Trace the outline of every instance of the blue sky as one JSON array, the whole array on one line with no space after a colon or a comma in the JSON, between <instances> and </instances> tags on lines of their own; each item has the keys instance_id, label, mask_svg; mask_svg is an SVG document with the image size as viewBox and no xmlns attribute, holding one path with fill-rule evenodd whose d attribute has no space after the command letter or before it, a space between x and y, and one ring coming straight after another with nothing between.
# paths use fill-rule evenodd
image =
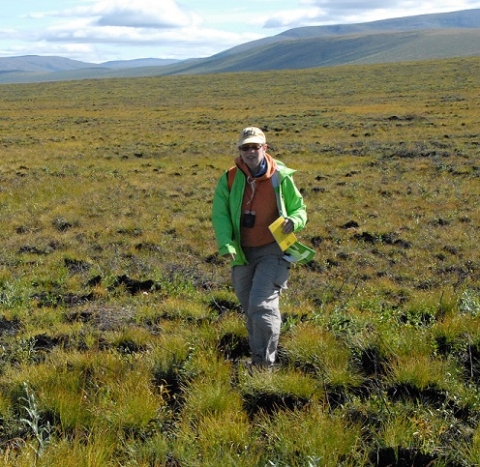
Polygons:
<instances>
[{"instance_id":1,"label":"blue sky","mask_svg":"<svg viewBox=\"0 0 480 467\"><path fill-rule=\"evenodd\" d=\"M453 0L258 0L237 2L221 0L13 0L3 3L0 12L0 57L27 55L54 55L88 62L99 63L111 60L124 60L148 57L182 59L209 56L237 45L261 38L278 34L286 30L302 26L357 23L389 18L480 8L480 1Z\"/></svg>"}]
</instances>

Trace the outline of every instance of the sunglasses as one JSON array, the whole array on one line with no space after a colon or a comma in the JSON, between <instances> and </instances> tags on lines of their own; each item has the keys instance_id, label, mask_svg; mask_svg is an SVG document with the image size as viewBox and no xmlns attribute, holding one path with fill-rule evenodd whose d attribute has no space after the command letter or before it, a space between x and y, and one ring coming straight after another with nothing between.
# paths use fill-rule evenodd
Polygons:
<instances>
[{"instance_id":1,"label":"sunglasses","mask_svg":"<svg viewBox=\"0 0 480 467\"><path fill-rule=\"evenodd\" d=\"M241 146L240 145L240 150L243 151L255 150L259 150L264 146L260 144L246 144Z\"/></svg>"}]
</instances>

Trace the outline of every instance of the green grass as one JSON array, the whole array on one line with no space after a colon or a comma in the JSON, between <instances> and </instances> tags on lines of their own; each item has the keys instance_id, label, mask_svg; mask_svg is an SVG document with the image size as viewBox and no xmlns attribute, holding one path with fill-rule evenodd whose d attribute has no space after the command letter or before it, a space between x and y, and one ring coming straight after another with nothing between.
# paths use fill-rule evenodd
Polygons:
<instances>
[{"instance_id":1,"label":"green grass","mask_svg":"<svg viewBox=\"0 0 480 467\"><path fill-rule=\"evenodd\" d=\"M478 464L480 359L479 158L478 104L480 60L468 59L281 72L102 80L2 86L0 129L0 202L2 221L0 235L0 456L5 466L279 466L385 466L406 461L408 465L466 467ZM316 259L307 266L293 267L288 291L282 297L283 318L278 369L271 373L250 371L247 332L232 288L228 264L217 255L210 219L212 195L218 178L234 161L238 131L251 123L265 129L273 155L299 171L294 177L305 198L310 219L299 239L316 249ZM27 424L29 401L37 405Z\"/></svg>"}]
</instances>

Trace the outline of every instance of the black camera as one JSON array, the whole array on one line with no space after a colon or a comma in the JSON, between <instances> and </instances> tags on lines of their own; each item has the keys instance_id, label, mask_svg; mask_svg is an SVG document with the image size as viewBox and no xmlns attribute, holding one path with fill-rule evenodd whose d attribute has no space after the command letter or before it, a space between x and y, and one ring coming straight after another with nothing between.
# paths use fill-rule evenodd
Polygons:
<instances>
[{"instance_id":1,"label":"black camera","mask_svg":"<svg viewBox=\"0 0 480 467\"><path fill-rule=\"evenodd\" d=\"M243 216L243 220L242 223L243 227L248 228L253 228L255 224L255 212L253 211L246 211Z\"/></svg>"}]
</instances>

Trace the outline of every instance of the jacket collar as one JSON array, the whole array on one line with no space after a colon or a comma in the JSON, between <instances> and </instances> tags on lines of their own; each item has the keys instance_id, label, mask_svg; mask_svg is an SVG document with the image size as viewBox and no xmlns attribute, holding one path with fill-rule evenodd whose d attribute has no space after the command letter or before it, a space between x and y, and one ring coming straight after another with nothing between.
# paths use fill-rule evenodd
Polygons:
<instances>
[{"instance_id":1,"label":"jacket collar","mask_svg":"<svg viewBox=\"0 0 480 467\"><path fill-rule=\"evenodd\" d=\"M264 160L261 163L265 163L265 169L260 172L262 174L252 178L256 180L260 181L271 178L277 167L275 160L266 152ZM250 171L248 167L240 156L234 159L237 166L247 177L251 177Z\"/></svg>"}]
</instances>

